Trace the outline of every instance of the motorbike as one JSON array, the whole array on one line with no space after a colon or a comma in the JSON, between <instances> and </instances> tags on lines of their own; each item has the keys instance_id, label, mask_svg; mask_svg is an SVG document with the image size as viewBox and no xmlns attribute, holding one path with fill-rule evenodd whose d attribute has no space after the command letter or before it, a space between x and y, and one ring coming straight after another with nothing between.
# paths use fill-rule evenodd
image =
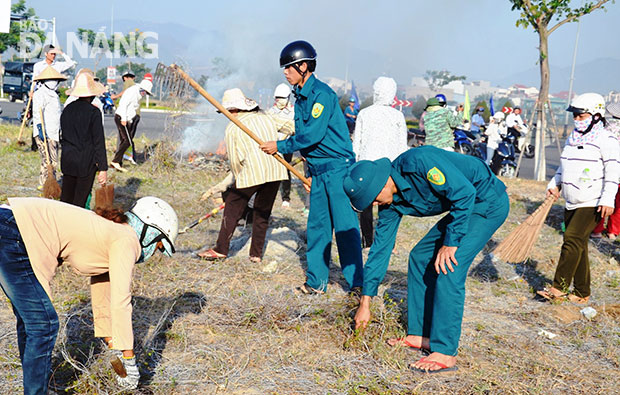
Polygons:
<instances>
[{"instance_id":1,"label":"motorbike","mask_svg":"<svg viewBox=\"0 0 620 395\"><path fill-rule=\"evenodd\" d=\"M508 128L508 133L512 134L515 138L517 143L515 145L515 149L517 153L522 153L525 158L534 158L534 146L531 144L527 144L527 139L526 137L529 131L528 127L526 125L522 125L519 131L515 128Z\"/></svg>"},{"instance_id":2,"label":"motorbike","mask_svg":"<svg viewBox=\"0 0 620 395\"><path fill-rule=\"evenodd\" d=\"M425 136L426 136L425 132L419 129L415 128L409 128L408 131L408 135L407 142L409 147L418 147L424 145L425 141Z\"/></svg>"},{"instance_id":3,"label":"motorbike","mask_svg":"<svg viewBox=\"0 0 620 395\"><path fill-rule=\"evenodd\" d=\"M512 133L507 133L502 139L494 153L491 162L490 167L495 175L511 178L516 176L516 171L517 165L515 161L515 142L517 137ZM483 159L486 159L486 144L483 151L484 153Z\"/></svg>"},{"instance_id":4,"label":"motorbike","mask_svg":"<svg viewBox=\"0 0 620 395\"><path fill-rule=\"evenodd\" d=\"M479 156L475 152L477 151L476 146L477 139L475 135L469 131L461 128L456 128L454 131L455 147L455 151L467 155Z\"/></svg>"},{"instance_id":5,"label":"motorbike","mask_svg":"<svg viewBox=\"0 0 620 395\"><path fill-rule=\"evenodd\" d=\"M111 97L111 93L109 92L105 92L100 98L103 104L103 110L104 114L114 114L115 108L114 102Z\"/></svg>"}]
</instances>

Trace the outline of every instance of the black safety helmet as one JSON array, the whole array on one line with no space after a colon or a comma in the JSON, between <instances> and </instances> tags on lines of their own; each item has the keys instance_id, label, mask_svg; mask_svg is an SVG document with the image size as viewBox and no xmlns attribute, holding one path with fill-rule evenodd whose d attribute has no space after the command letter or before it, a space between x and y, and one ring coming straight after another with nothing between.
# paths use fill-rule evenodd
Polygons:
<instances>
[{"instance_id":1,"label":"black safety helmet","mask_svg":"<svg viewBox=\"0 0 620 395\"><path fill-rule=\"evenodd\" d=\"M303 40L299 40L290 43L284 47L280 55L280 67L285 67L306 61L308 65L308 71L312 72L315 70L317 53L311 44Z\"/></svg>"}]
</instances>

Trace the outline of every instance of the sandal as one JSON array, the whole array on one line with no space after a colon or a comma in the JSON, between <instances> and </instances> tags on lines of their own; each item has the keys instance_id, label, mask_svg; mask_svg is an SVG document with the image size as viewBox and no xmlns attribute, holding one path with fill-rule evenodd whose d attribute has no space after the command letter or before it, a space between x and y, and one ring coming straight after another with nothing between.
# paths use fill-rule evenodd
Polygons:
<instances>
[{"instance_id":1,"label":"sandal","mask_svg":"<svg viewBox=\"0 0 620 395\"><path fill-rule=\"evenodd\" d=\"M393 338L397 341L393 344L390 344L389 340L393 340L392 339L388 339L387 344L391 347L395 347L398 345L404 346L409 348L410 349L420 350L421 351L430 354L430 350L421 346L418 346L411 343L407 340L406 341L406 337L403 337L399 338Z\"/></svg>"},{"instance_id":2,"label":"sandal","mask_svg":"<svg viewBox=\"0 0 620 395\"><path fill-rule=\"evenodd\" d=\"M568 294L564 293L557 295L552 292L550 288L543 288L545 289L536 292L537 295L549 301L560 300L564 300L568 298Z\"/></svg>"},{"instance_id":3,"label":"sandal","mask_svg":"<svg viewBox=\"0 0 620 395\"><path fill-rule=\"evenodd\" d=\"M223 254L221 254L216 251L212 249L208 249L196 254L202 259L204 259L210 261L222 260L227 258L227 256Z\"/></svg>"},{"instance_id":4,"label":"sandal","mask_svg":"<svg viewBox=\"0 0 620 395\"><path fill-rule=\"evenodd\" d=\"M423 358L419 361L433 364L433 367L437 367L440 369L434 369L432 370L419 368L414 366L410 363L409 368L412 370L419 373L431 374L447 372L453 372L458 370L457 366L448 367L448 366L440 362L427 360L427 357Z\"/></svg>"},{"instance_id":5,"label":"sandal","mask_svg":"<svg viewBox=\"0 0 620 395\"><path fill-rule=\"evenodd\" d=\"M567 300L573 303L581 305L585 305L588 304L589 300L589 296L583 298L578 296L574 294L570 294L566 296Z\"/></svg>"}]
</instances>

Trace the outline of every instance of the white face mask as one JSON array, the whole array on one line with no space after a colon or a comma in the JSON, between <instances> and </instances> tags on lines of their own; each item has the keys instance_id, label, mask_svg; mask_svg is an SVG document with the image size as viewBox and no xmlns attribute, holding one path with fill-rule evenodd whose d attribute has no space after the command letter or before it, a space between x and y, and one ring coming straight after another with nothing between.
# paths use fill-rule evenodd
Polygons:
<instances>
[{"instance_id":1,"label":"white face mask","mask_svg":"<svg viewBox=\"0 0 620 395\"><path fill-rule=\"evenodd\" d=\"M287 98L276 98L275 100L275 104L277 108L281 110L285 108L288 104L289 103L289 99Z\"/></svg>"}]
</instances>

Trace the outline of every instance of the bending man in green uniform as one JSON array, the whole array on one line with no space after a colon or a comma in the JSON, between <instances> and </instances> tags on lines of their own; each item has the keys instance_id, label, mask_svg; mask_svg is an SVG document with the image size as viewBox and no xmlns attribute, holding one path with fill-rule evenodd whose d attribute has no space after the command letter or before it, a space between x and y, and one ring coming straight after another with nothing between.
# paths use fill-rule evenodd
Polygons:
<instances>
[{"instance_id":1,"label":"bending man in green uniform","mask_svg":"<svg viewBox=\"0 0 620 395\"><path fill-rule=\"evenodd\" d=\"M364 268L364 282L360 305L355 317L356 328L364 327L370 319L370 303L385 275L401 218L405 215L420 217L437 215L448 212L411 250L408 269L408 335L404 338L389 340L390 345L400 344L413 348L430 350L430 355L410 365L412 369L425 372L456 370L456 358L462 323L467 272L473 260L504 221L509 211L509 201L503 184L480 159L428 146L407 150L392 162L385 158L374 161L361 161L352 166L344 181L344 188L354 207L360 211L372 204L379 205L379 218L374 241Z\"/></svg>"},{"instance_id":2,"label":"bending man in green uniform","mask_svg":"<svg viewBox=\"0 0 620 395\"><path fill-rule=\"evenodd\" d=\"M296 41L287 45L282 51L280 57L280 66L284 68L284 74L288 82L294 86L295 101L295 134L285 140L264 142L260 148L267 154L278 152L285 154L292 153L298 150L307 160L309 174L312 186L310 192L310 209L307 226L307 281L298 289L306 294L324 293L328 284L331 243L334 230L338 249L343 276L353 292L357 291L361 287L363 274L360 236L357 216L351 207L349 199L342 189L343 181L348 169L356 161L343 113L340 109L337 95L329 86L317 79L313 74L316 64L316 52L310 44L304 41Z\"/></svg>"}]
</instances>

